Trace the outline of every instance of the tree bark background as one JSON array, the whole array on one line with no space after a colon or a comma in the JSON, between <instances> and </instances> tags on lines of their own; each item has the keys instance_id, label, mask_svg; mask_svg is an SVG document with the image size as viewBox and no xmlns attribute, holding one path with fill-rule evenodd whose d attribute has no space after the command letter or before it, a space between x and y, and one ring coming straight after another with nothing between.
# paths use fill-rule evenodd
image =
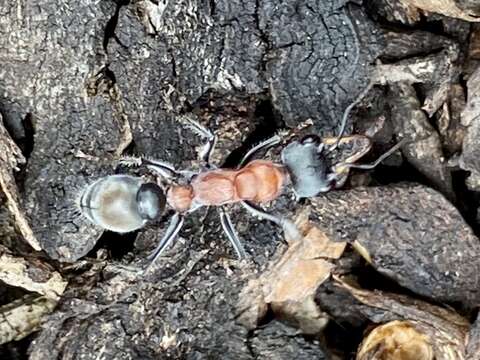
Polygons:
<instances>
[{"instance_id":1,"label":"tree bark background","mask_svg":"<svg viewBox=\"0 0 480 360\"><path fill-rule=\"evenodd\" d=\"M346 240L337 233L363 225L368 229L358 237L355 231L348 234L349 242L361 241L373 259L371 266L393 282L433 302L451 303L468 313L475 307L480 279L471 266L479 252L476 220L467 216L478 204L463 200L465 185L455 185L450 165L474 172L478 169L470 156L478 146L472 133L463 138L466 128L477 129L478 115L465 122L477 102L467 98L466 81L478 65L473 41L480 30L466 21L436 15L423 19L413 1L393 5L389 0L363 1L185 0L122 0L36 1L17 0L0 3L0 111L8 130L28 162L16 176L20 205L44 253L36 253L70 282L58 305L38 333L17 346L28 349L30 359L146 359L169 358L274 359L347 358L360 342L350 338L344 348L334 345L325 334L306 336L295 324L277 315L254 316L255 327L247 328L239 320L242 289L283 256L282 235L274 225L248 217L239 206L232 206L232 216L251 258L247 262L236 261L213 211L204 208L188 219L186 229L153 271L142 276L147 254L164 233L164 222L151 225L137 233L122 236L103 232L78 215L74 202L82 187L101 176L118 172L114 162L123 154L142 154L174 163L179 168L195 168L198 139L180 125L178 116L189 111L219 134L217 162L234 162L249 146L281 129L293 128L311 118L314 133L331 136L337 133L343 112L365 90L377 84L360 103L348 124L347 134L359 129L373 138L378 155L399 135L418 141L403 148L404 166L399 156L389 159L401 175L406 165L410 174L396 179L426 183L443 194L416 184L398 188L356 192L350 189L312 202L316 223L336 241ZM305 203L296 203L292 193L286 193L271 205L270 210L291 215ZM375 223L382 214L396 211L382 205L367 207L364 203L384 203L401 208L406 214L384 219L386 229L368 228L364 222ZM423 201L422 216L438 225L429 229L425 222L406 219L417 201ZM437 251L467 252L450 259L444 254L429 264L430 243L446 245ZM464 260L459 282L444 273L452 268L450 262ZM22 358L13 342L2 349L6 357ZM362 174L352 179L364 184L382 184ZM394 258L417 251L418 255L399 265ZM32 254L24 245L9 248L21 256ZM357 336L374 320L365 318L355 329ZM471 16L477 9L470 3L457 1ZM434 278L438 280L431 288L418 285ZM390 200L398 191L406 203ZM353 200L358 207L341 207ZM457 243L449 234L461 233ZM462 215L443 196L455 202ZM412 274L405 273L403 266L414 269ZM396 232L405 234L395 243ZM378 240L386 241L377 252ZM337 331L332 324L327 331Z\"/></svg>"}]
</instances>

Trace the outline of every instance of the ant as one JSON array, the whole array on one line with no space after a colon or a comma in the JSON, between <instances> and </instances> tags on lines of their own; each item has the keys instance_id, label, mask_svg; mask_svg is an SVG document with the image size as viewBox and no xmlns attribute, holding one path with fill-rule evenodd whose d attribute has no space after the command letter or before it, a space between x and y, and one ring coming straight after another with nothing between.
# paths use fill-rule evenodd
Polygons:
<instances>
[{"instance_id":1,"label":"ant","mask_svg":"<svg viewBox=\"0 0 480 360\"><path fill-rule=\"evenodd\" d=\"M238 202L253 215L276 223L292 238L300 238L297 227L287 218L269 213L259 206L276 199L290 186L297 198L308 198L343 186L348 177L350 169L372 169L401 147L403 140L398 143L371 164L354 164L369 151L372 145L371 140L366 136L360 135L342 136L348 114L344 115L341 131L338 137L320 139L317 135L307 135L299 141L290 142L281 152L281 164L266 160L251 160L256 154L280 143L281 137L276 135L260 143L247 152L235 169L218 168L209 161L217 140L213 132L206 128L189 116L182 116L189 128L207 140L200 155L203 166L199 172L180 171L167 162L139 157L124 157L119 163L129 166L145 167L159 175L164 184L148 183L141 178L127 175L112 175L101 178L84 189L80 197L80 210L92 223L109 230L121 233L133 231L141 228L149 221L160 217L168 204L175 212L164 235L153 252L149 255L150 267L175 238L182 227L186 215L203 206L215 206L218 210L221 224L239 259L246 257L246 252L237 235L225 205ZM361 143L361 148L342 162L331 165L326 146L331 146L330 152L339 145L353 142Z\"/></svg>"}]
</instances>

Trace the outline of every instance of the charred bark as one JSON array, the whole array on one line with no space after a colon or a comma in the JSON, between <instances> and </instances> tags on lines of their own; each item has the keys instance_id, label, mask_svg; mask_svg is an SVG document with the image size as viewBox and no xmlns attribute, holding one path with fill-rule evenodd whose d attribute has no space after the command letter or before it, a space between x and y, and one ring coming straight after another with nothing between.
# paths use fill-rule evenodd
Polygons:
<instances>
[{"instance_id":1,"label":"charred bark","mask_svg":"<svg viewBox=\"0 0 480 360\"><path fill-rule=\"evenodd\" d=\"M364 329L399 320L411 334L436 334L432 328L441 323L443 333L454 332L455 354L470 354L477 345L472 341L466 350L459 344L466 339L469 323L453 311L446 314L462 325L445 325L431 308L445 302L468 314L478 304L479 262L478 218L467 216L478 209L477 103L478 27L442 15L477 21L477 6L470 0L437 2L456 6L438 7L439 16L425 13L427 1L359 1L187 0L175 1L125 0L38 1L32 4L20 0L0 3L0 109L6 130L0 125L0 230L1 242L0 281L24 290L0 292L1 314L6 321L0 328L2 342L27 336L44 321L41 332L18 346L29 346L29 358L90 359L101 355L106 359L204 358L241 359L266 358L345 358L360 347ZM290 189L269 206L270 211L290 216L312 207L304 242L284 244L283 234L273 224L249 217L240 206L232 205L230 210L249 257L246 261L237 261L221 230L215 210L201 209L188 218L180 236L150 272L143 273L148 252L162 237L170 214L132 234L105 233L78 214L78 195L83 187L103 175L126 172L144 175L141 171L116 166L121 155L144 155L174 163L180 169L199 169L195 148L202 142L180 123L181 114L191 113L219 135L214 164L233 166L251 146L278 132L292 137L310 132L329 137L337 135L345 110L354 106L344 134L359 132L373 138L372 160L404 137L410 142L387 161L388 169L353 174L344 189L310 200L296 201ZM380 295L383 314L369 301L377 295L333 279L334 275L358 272L361 286L377 289L360 274L371 271L384 280L378 288L392 288L404 295ZM342 334L336 323L352 330L354 340L343 348L331 342L330 334ZM352 150L342 147L328 156L333 163L348 158ZM418 326L417 298L425 300L420 315L430 319L430 325ZM393 310L404 300L409 304L400 315ZM426 347L437 350L443 346L444 337ZM280 146L266 157L279 161ZM471 339L477 338L478 323L471 330ZM463 170L471 172L466 189ZM412 182L397 186L388 183L407 180ZM309 123L313 126L298 131L294 128ZM10 343L4 353L16 354ZM357 188L359 184L385 186ZM269 293L264 285L273 282Z\"/></svg>"}]
</instances>

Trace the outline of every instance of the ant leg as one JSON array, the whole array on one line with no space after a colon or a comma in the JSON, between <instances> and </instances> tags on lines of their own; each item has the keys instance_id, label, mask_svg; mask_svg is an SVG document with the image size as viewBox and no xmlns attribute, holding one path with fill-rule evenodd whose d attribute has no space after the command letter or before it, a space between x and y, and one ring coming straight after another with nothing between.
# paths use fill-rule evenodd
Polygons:
<instances>
[{"instance_id":1,"label":"ant leg","mask_svg":"<svg viewBox=\"0 0 480 360\"><path fill-rule=\"evenodd\" d=\"M294 223L290 220L284 217L271 214L264 210L258 206L248 201L241 201L241 205L248 211L255 216L259 217L259 218L271 221L282 228L287 238L295 241L299 240L303 237L300 232Z\"/></svg>"},{"instance_id":2,"label":"ant leg","mask_svg":"<svg viewBox=\"0 0 480 360\"><path fill-rule=\"evenodd\" d=\"M349 173L349 169L341 168L337 168L335 165L333 168L333 173L328 174L327 176L328 182L333 186L329 189L337 189L343 187L343 186L346 182L348 178Z\"/></svg>"},{"instance_id":3,"label":"ant leg","mask_svg":"<svg viewBox=\"0 0 480 360\"><path fill-rule=\"evenodd\" d=\"M406 139L403 139L400 141L387 151L378 158L378 159L371 163L367 164L356 164L352 162L345 161L334 166L334 173L331 175L333 180L335 180L336 187L341 187L346 181L349 170L353 168L354 169L371 170L373 169L399 149L406 143Z\"/></svg>"},{"instance_id":4,"label":"ant leg","mask_svg":"<svg viewBox=\"0 0 480 360\"><path fill-rule=\"evenodd\" d=\"M383 154L376 160L373 162L369 164L363 164L345 163L341 165L345 167L358 169L369 170L373 169L377 166L383 161L390 156L396 151L402 147L406 142L406 139L403 139L400 141L387 151Z\"/></svg>"},{"instance_id":5,"label":"ant leg","mask_svg":"<svg viewBox=\"0 0 480 360\"><path fill-rule=\"evenodd\" d=\"M223 207L219 207L218 210L220 217L221 224L224 231L231 243L239 259L244 259L247 255L241 242L238 237L230 218L229 214L227 213Z\"/></svg>"},{"instance_id":6,"label":"ant leg","mask_svg":"<svg viewBox=\"0 0 480 360\"><path fill-rule=\"evenodd\" d=\"M263 141L256 145L247 152L241 160L238 166L236 167L240 168L244 166L250 159L253 155L262 150L267 149L275 145L279 144L281 140L280 136L276 135L273 136Z\"/></svg>"},{"instance_id":7,"label":"ant leg","mask_svg":"<svg viewBox=\"0 0 480 360\"><path fill-rule=\"evenodd\" d=\"M163 237L155 249L147 258L152 261L150 263L147 267L145 271L147 271L154 263L163 252L166 248L174 239L177 235L183 225L184 220L184 216L178 213L175 213L170 221L169 225Z\"/></svg>"},{"instance_id":8,"label":"ant leg","mask_svg":"<svg viewBox=\"0 0 480 360\"><path fill-rule=\"evenodd\" d=\"M213 151L217 140L216 136L213 132L196 121L190 116L183 116L182 119L186 124L188 128L194 132L202 138L206 138L207 142L204 146L199 155L202 161L204 161L208 168L211 168L210 159L211 155Z\"/></svg>"},{"instance_id":9,"label":"ant leg","mask_svg":"<svg viewBox=\"0 0 480 360\"><path fill-rule=\"evenodd\" d=\"M149 169L159 174L163 177L167 179L177 178L182 176L181 172L177 171L172 164L162 161L158 160L154 160L142 157L124 156L117 162L121 165L132 167L134 166L137 167L145 166Z\"/></svg>"}]
</instances>

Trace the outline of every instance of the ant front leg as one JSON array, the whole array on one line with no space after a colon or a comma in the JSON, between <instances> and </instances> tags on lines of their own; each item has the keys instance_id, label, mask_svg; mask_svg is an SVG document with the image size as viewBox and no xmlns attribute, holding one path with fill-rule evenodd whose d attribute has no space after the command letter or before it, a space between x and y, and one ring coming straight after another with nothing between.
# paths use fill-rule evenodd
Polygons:
<instances>
[{"instance_id":1,"label":"ant front leg","mask_svg":"<svg viewBox=\"0 0 480 360\"><path fill-rule=\"evenodd\" d=\"M331 180L333 180L336 188L343 186L347 179L350 169L372 170L376 167L383 161L390 156L404 145L407 140L403 139L396 144L377 159L373 162L368 164L355 164L355 162L361 158L370 150L371 146L371 141L368 137L360 135L352 135L343 139L354 138L359 139L368 139L368 145L356 152L350 156L344 161L337 164L333 166L333 173L329 175ZM327 140L330 142L330 139Z\"/></svg>"},{"instance_id":2,"label":"ant front leg","mask_svg":"<svg viewBox=\"0 0 480 360\"><path fill-rule=\"evenodd\" d=\"M322 143L327 147L331 146L335 146L335 144L341 145L353 143L353 146L359 147L356 151L346 159L342 162L347 163L354 163L364 156L370 151L372 146L372 142L370 138L364 135L350 135L343 137L339 140L335 137L326 137L322 139Z\"/></svg>"},{"instance_id":3,"label":"ant front leg","mask_svg":"<svg viewBox=\"0 0 480 360\"><path fill-rule=\"evenodd\" d=\"M342 161L333 166L333 173L328 174L328 180L333 184L335 188L339 188L343 186L348 178L349 172L353 164L366 155L370 150L372 146L372 142L369 137L362 135L349 135L351 136L346 136L339 139L336 137L327 137L322 140L323 144L327 147L332 146L331 150L335 149L337 146L348 145L352 144L354 150L352 154Z\"/></svg>"},{"instance_id":4,"label":"ant front leg","mask_svg":"<svg viewBox=\"0 0 480 360\"><path fill-rule=\"evenodd\" d=\"M211 154L213 153L215 145L216 145L217 139L216 135L210 130L202 125L198 122L193 119L191 115L182 116L181 120L184 121L187 127L202 138L205 138L207 141L203 147L199 154L200 158L205 164L208 169L213 167L210 162Z\"/></svg>"},{"instance_id":5,"label":"ant front leg","mask_svg":"<svg viewBox=\"0 0 480 360\"><path fill-rule=\"evenodd\" d=\"M263 150L265 150L280 143L281 139L279 135L275 135L267 139L256 145L247 152L241 160L236 168L240 168L247 164L254 155Z\"/></svg>"}]
</instances>

